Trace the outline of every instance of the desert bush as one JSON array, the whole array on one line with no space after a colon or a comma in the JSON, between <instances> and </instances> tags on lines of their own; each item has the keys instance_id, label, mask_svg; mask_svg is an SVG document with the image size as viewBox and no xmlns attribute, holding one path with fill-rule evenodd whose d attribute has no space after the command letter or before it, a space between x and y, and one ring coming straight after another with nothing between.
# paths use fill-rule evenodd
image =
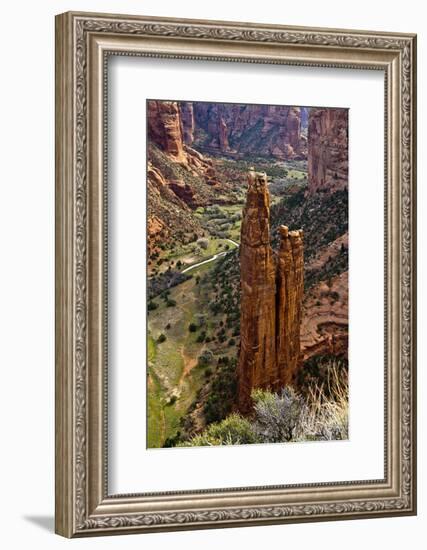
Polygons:
<instances>
[{"instance_id":1,"label":"desert bush","mask_svg":"<svg viewBox=\"0 0 427 550\"><path fill-rule=\"evenodd\" d=\"M333 365L328 374L328 379L324 384L311 386L306 404L302 411L296 435L296 440L304 440L308 439L323 440L343 440L348 439L348 380L347 376L343 376L337 365Z\"/></svg>"},{"instance_id":2,"label":"desert bush","mask_svg":"<svg viewBox=\"0 0 427 550\"><path fill-rule=\"evenodd\" d=\"M198 246L206 250L207 249L209 244L209 240L206 238L199 238L197 241Z\"/></svg>"},{"instance_id":3,"label":"desert bush","mask_svg":"<svg viewBox=\"0 0 427 550\"><path fill-rule=\"evenodd\" d=\"M231 412L235 397L237 388L236 373L237 361L224 356L218 359L217 368L214 374L209 394L203 408L203 412L207 423L216 422L223 420Z\"/></svg>"},{"instance_id":4,"label":"desert bush","mask_svg":"<svg viewBox=\"0 0 427 550\"><path fill-rule=\"evenodd\" d=\"M161 343L165 341L166 341L167 338L166 338L165 334L161 333L163 334L160 334L157 341L159 342L157 343Z\"/></svg>"},{"instance_id":5,"label":"desert bush","mask_svg":"<svg viewBox=\"0 0 427 550\"><path fill-rule=\"evenodd\" d=\"M258 389L254 390L251 396L254 402L254 410L255 420L253 426L259 440L265 443L270 443L288 441L293 439L297 429L304 405L304 400L290 387L284 387L280 394L273 393Z\"/></svg>"},{"instance_id":6,"label":"desert bush","mask_svg":"<svg viewBox=\"0 0 427 550\"><path fill-rule=\"evenodd\" d=\"M212 351L208 350L205 350L198 358L198 365L201 366L205 366L211 364L213 360L213 355Z\"/></svg>"},{"instance_id":7,"label":"desert bush","mask_svg":"<svg viewBox=\"0 0 427 550\"><path fill-rule=\"evenodd\" d=\"M200 343L205 341L206 339L206 331L201 331L196 340L196 342Z\"/></svg>"},{"instance_id":8,"label":"desert bush","mask_svg":"<svg viewBox=\"0 0 427 550\"><path fill-rule=\"evenodd\" d=\"M247 419L237 414L232 414L221 422L211 424L203 433L192 438L188 441L180 444L182 446L202 446L243 444L256 443L257 440L251 424Z\"/></svg>"},{"instance_id":9,"label":"desert bush","mask_svg":"<svg viewBox=\"0 0 427 550\"><path fill-rule=\"evenodd\" d=\"M151 299L163 292L191 278L190 275L170 270L158 275L154 277L149 277L147 284L147 290L149 299Z\"/></svg>"},{"instance_id":10,"label":"desert bush","mask_svg":"<svg viewBox=\"0 0 427 550\"><path fill-rule=\"evenodd\" d=\"M278 393L257 389L252 392L253 412L249 418L244 418L236 414L231 414L221 421L210 424L202 434L194 437L184 444L193 446L204 445L221 445L251 443L270 443L294 441L323 440L341 440L348 439L348 380L338 368L332 368L327 382L323 386L313 385L305 399L291 387L285 387ZM210 408L207 403L213 406L213 411L222 402L214 383L212 385L212 392L205 407L205 416L208 424Z\"/></svg>"}]
</instances>

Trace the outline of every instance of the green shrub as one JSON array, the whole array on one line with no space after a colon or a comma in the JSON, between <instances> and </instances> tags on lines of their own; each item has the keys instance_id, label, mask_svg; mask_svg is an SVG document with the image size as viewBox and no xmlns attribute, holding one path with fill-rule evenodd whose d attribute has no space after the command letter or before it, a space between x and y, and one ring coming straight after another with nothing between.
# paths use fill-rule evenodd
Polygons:
<instances>
[{"instance_id":1,"label":"green shrub","mask_svg":"<svg viewBox=\"0 0 427 550\"><path fill-rule=\"evenodd\" d=\"M245 418L237 414L232 414L224 420L218 423L213 423L201 434L190 439L190 441L180 444L180 446L202 446L223 445L244 444L257 443L256 437L250 422Z\"/></svg>"},{"instance_id":2,"label":"green shrub","mask_svg":"<svg viewBox=\"0 0 427 550\"><path fill-rule=\"evenodd\" d=\"M218 359L217 368L213 376L211 384L211 389L203 408L203 412L207 423L222 421L231 411L234 403L237 388L236 371L237 363L236 359L230 359L225 356Z\"/></svg>"},{"instance_id":3,"label":"green shrub","mask_svg":"<svg viewBox=\"0 0 427 550\"><path fill-rule=\"evenodd\" d=\"M167 338L165 334L161 333L158 338L158 340L157 338L158 343L162 343L162 342L166 341Z\"/></svg>"},{"instance_id":4,"label":"green shrub","mask_svg":"<svg viewBox=\"0 0 427 550\"><path fill-rule=\"evenodd\" d=\"M196 341L200 343L205 341L206 337L206 331L202 331L198 336L196 340Z\"/></svg>"},{"instance_id":5,"label":"green shrub","mask_svg":"<svg viewBox=\"0 0 427 550\"><path fill-rule=\"evenodd\" d=\"M198 358L198 365L203 367L208 365L212 363L213 359L213 355L212 351L208 350L205 350Z\"/></svg>"},{"instance_id":6,"label":"green shrub","mask_svg":"<svg viewBox=\"0 0 427 550\"><path fill-rule=\"evenodd\" d=\"M199 435L182 444L191 446L243 444L248 443L271 443L293 441L339 440L348 439L348 381L343 371L335 364L330 364L327 386L312 385L305 399L291 387L285 387L278 393L257 389L252 392L253 410L251 418L244 418L237 414L231 414L221 421L212 423ZM213 402L221 403L221 395L213 388L210 397Z\"/></svg>"}]
</instances>

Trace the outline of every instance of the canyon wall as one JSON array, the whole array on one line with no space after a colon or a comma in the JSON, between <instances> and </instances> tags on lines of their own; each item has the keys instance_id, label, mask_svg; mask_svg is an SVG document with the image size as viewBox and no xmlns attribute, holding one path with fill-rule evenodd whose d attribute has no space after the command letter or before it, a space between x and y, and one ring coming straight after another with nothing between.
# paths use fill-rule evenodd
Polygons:
<instances>
[{"instance_id":1,"label":"canyon wall","mask_svg":"<svg viewBox=\"0 0 427 550\"><path fill-rule=\"evenodd\" d=\"M149 100L147 105L148 137L149 143L155 145L167 155L171 161L181 165L190 175L201 176L210 185L215 185L215 172L212 161L199 152L189 146L193 141L194 125L193 108L191 103L181 103L170 101L163 101ZM170 176L163 174L166 179L171 180Z\"/></svg>"},{"instance_id":2,"label":"canyon wall","mask_svg":"<svg viewBox=\"0 0 427 550\"><path fill-rule=\"evenodd\" d=\"M308 192L312 194L320 192L331 192L348 187L348 110L328 108L321 109L311 108L309 112L308 131Z\"/></svg>"},{"instance_id":3,"label":"canyon wall","mask_svg":"<svg viewBox=\"0 0 427 550\"><path fill-rule=\"evenodd\" d=\"M194 115L192 103L180 103L173 101L148 100L147 105L148 157L147 167L148 209L148 253L150 258L156 254L162 244L172 241L187 242L203 235L204 231L199 222L191 213L195 208L209 204L216 200L217 195L227 191L226 184L220 183L212 160L207 158L203 154L191 147L194 139Z\"/></svg>"},{"instance_id":4,"label":"canyon wall","mask_svg":"<svg viewBox=\"0 0 427 550\"><path fill-rule=\"evenodd\" d=\"M240 331L241 341L237 373L238 379L238 408L243 413L249 412L251 407L251 391L255 388L278 390L290 382L299 365L300 357L300 329L302 310L303 284L303 238L302 231L289 231L284 225L280 229L280 246L277 261L270 244L270 202L266 174L250 171L248 178L247 199L242 218L240 253L241 291L241 322Z\"/></svg>"},{"instance_id":5,"label":"canyon wall","mask_svg":"<svg viewBox=\"0 0 427 550\"><path fill-rule=\"evenodd\" d=\"M302 132L301 117L307 118L306 108L284 106L228 104L192 102L195 125L194 140L200 150L216 154L224 154L238 158L250 155L272 157L282 160L307 158L307 141ZM180 103L186 109L190 103Z\"/></svg>"},{"instance_id":6,"label":"canyon wall","mask_svg":"<svg viewBox=\"0 0 427 550\"><path fill-rule=\"evenodd\" d=\"M171 101L159 101L149 100L147 106L148 134L149 140L171 156L176 161L185 164L187 163L186 153L184 149L184 145L182 131L181 114L177 102Z\"/></svg>"}]
</instances>

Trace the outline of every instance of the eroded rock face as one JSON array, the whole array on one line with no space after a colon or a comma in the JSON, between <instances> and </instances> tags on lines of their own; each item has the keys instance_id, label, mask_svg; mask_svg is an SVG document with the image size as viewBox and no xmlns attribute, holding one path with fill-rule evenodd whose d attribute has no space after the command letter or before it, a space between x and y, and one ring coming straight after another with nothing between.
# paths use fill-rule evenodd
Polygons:
<instances>
[{"instance_id":1,"label":"eroded rock face","mask_svg":"<svg viewBox=\"0 0 427 550\"><path fill-rule=\"evenodd\" d=\"M304 301L303 310L303 318L301 326L301 350L302 360L306 361L312 357L322 355L333 355L348 358L348 270L327 281L321 282L310 290Z\"/></svg>"},{"instance_id":2,"label":"eroded rock face","mask_svg":"<svg viewBox=\"0 0 427 550\"><path fill-rule=\"evenodd\" d=\"M301 109L297 107L261 105L213 104L194 102L193 107L197 125L205 131L204 138L198 145L209 151L234 155L238 157L253 153L259 156L275 157L282 160L307 157L307 144L306 139L301 132Z\"/></svg>"},{"instance_id":3,"label":"eroded rock face","mask_svg":"<svg viewBox=\"0 0 427 550\"><path fill-rule=\"evenodd\" d=\"M300 363L300 329L302 318L302 303L304 291L304 268L303 245L303 231L289 231L286 226L280 226L280 246L278 255L277 276L277 334L276 338L278 374L278 380L276 386L280 387L291 383Z\"/></svg>"},{"instance_id":4,"label":"eroded rock face","mask_svg":"<svg viewBox=\"0 0 427 550\"><path fill-rule=\"evenodd\" d=\"M326 192L332 192L347 187L348 183L348 109L316 109L312 108L309 113L308 134L308 147L309 151L308 162L309 193Z\"/></svg>"},{"instance_id":5,"label":"eroded rock face","mask_svg":"<svg viewBox=\"0 0 427 550\"><path fill-rule=\"evenodd\" d=\"M179 105L181 117L181 125L183 140L185 144L191 146L194 140L194 115L193 104L190 102L181 102Z\"/></svg>"},{"instance_id":6,"label":"eroded rock face","mask_svg":"<svg viewBox=\"0 0 427 550\"><path fill-rule=\"evenodd\" d=\"M148 132L150 140L171 156L178 162L186 162L182 133L180 112L177 102L169 101L148 101L147 109L148 113Z\"/></svg>"},{"instance_id":7,"label":"eroded rock face","mask_svg":"<svg viewBox=\"0 0 427 550\"><path fill-rule=\"evenodd\" d=\"M215 185L217 181L216 173L211 160L206 158L199 152L191 147L194 137L194 125L193 104L189 102L181 102L149 100L147 109L148 113L148 135L149 143L155 144L168 156L169 160L185 168L189 175L201 177L210 185ZM184 183L163 173L162 177L168 185L173 179L173 187L181 191ZM197 194L194 189L187 195L193 197ZM157 171L162 172L162 166L156 166ZM182 198L182 192L178 195Z\"/></svg>"},{"instance_id":8,"label":"eroded rock face","mask_svg":"<svg viewBox=\"0 0 427 550\"><path fill-rule=\"evenodd\" d=\"M157 251L158 247L157 245L167 239L169 235L169 230L161 219L155 215L153 215L148 217L147 224L147 242L149 258L150 256Z\"/></svg>"},{"instance_id":9,"label":"eroded rock face","mask_svg":"<svg viewBox=\"0 0 427 550\"><path fill-rule=\"evenodd\" d=\"M149 161L147 165L147 192L148 202L147 223L147 245L149 258L158 251L159 245L170 240L172 237L177 238L182 242L188 242L190 235L198 237L204 234L203 230L192 214L189 205L179 195L170 183L164 176L162 172Z\"/></svg>"},{"instance_id":10,"label":"eroded rock face","mask_svg":"<svg viewBox=\"0 0 427 550\"><path fill-rule=\"evenodd\" d=\"M276 277L273 253L270 243L270 199L267 187L267 178L265 174L256 174L252 171L248 178L248 188L246 205L243 211L240 252L241 276L241 343L238 368L238 406L240 411L247 412L250 408L250 396L252 389L257 387L266 388L271 386L277 376L275 337L275 313Z\"/></svg>"},{"instance_id":11,"label":"eroded rock face","mask_svg":"<svg viewBox=\"0 0 427 550\"><path fill-rule=\"evenodd\" d=\"M241 340L238 367L238 409L245 414L251 410L251 391L255 388L278 390L291 381L299 365L300 359L300 328L302 312L303 280L304 263L303 258L303 238L302 231L290 231L283 225L280 230L280 246L277 262L270 244L270 202L266 174L249 172L247 199L242 218L240 255L241 289Z\"/></svg>"}]
</instances>

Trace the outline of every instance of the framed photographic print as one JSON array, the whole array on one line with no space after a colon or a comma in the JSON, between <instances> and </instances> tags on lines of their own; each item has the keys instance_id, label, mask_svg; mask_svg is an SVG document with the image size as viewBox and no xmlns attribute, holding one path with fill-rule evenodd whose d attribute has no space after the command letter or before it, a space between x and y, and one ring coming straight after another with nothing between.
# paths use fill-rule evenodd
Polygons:
<instances>
[{"instance_id":1,"label":"framed photographic print","mask_svg":"<svg viewBox=\"0 0 427 550\"><path fill-rule=\"evenodd\" d=\"M415 329L415 182L416 36L409 34L325 29L68 12L56 19L56 532L67 537L405 515L416 514Z\"/></svg>"}]
</instances>

